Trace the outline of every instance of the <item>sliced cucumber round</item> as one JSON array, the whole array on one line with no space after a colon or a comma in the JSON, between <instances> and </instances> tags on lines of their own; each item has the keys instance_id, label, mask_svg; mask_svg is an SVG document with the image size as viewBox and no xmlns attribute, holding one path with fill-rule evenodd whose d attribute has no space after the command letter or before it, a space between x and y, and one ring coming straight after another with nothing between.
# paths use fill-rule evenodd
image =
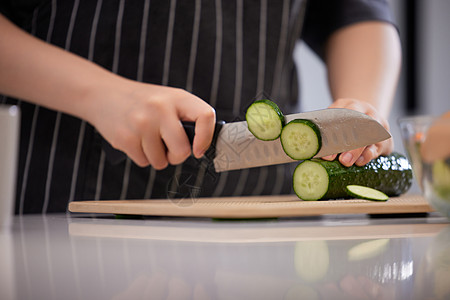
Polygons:
<instances>
[{"instance_id":1,"label":"sliced cucumber round","mask_svg":"<svg viewBox=\"0 0 450 300\"><path fill-rule=\"evenodd\" d=\"M302 160L311 158L319 152L322 142L319 128L311 120L296 119L291 121L283 127L280 138L282 146L286 154L293 159L298 160Z\"/></svg>"},{"instance_id":2,"label":"sliced cucumber round","mask_svg":"<svg viewBox=\"0 0 450 300\"><path fill-rule=\"evenodd\" d=\"M277 139L280 135L283 127L285 123L285 119L283 114L277 105L273 102L266 99L254 101L247 110L246 115L246 119L249 131L257 138L261 140L273 140Z\"/></svg>"},{"instance_id":3,"label":"sliced cucumber round","mask_svg":"<svg viewBox=\"0 0 450 300\"><path fill-rule=\"evenodd\" d=\"M388 238L379 239L363 242L353 247L347 252L347 257L349 261L359 261L372 258L377 256L385 252L390 241Z\"/></svg>"},{"instance_id":4,"label":"sliced cucumber round","mask_svg":"<svg viewBox=\"0 0 450 300\"><path fill-rule=\"evenodd\" d=\"M320 199L325 195L328 190L329 181L329 177L326 169L319 163L312 161L306 160L299 164L295 169L293 175L293 187L294 191L300 199L305 200L316 200Z\"/></svg>"},{"instance_id":5,"label":"sliced cucumber round","mask_svg":"<svg viewBox=\"0 0 450 300\"><path fill-rule=\"evenodd\" d=\"M369 187L358 185L347 185L346 188L348 194L353 197L367 200L378 201L387 201L389 197L384 193L378 190Z\"/></svg>"},{"instance_id":6,"label":"sliced cucumber round","mask_svg":"<svg viewBox=\"0 0 450 300\"><path fill-rule=\"evenodd\" d=\"M306 240L296 242L295 247L294 258L295 270L299 277L305 281L310 283L317 282L325 278L330 268L330 253L328 243L326 240ZM307 297L306 297L300 299L312 299Z\"/></svg>"}]
</instances>

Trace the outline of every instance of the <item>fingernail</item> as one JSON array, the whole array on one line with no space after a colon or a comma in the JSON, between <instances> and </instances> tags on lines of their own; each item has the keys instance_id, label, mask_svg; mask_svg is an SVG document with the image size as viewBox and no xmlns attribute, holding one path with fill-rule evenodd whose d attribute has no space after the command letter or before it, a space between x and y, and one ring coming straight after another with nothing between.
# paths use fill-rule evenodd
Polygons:
<instances>
[{"instance_id":1,"label":"fingernail","mask_svg":"<svg viewBox=\"0 0 450 300\"><path fill-rule=\"evenodd\" d=\"M350 164L353 158L353 155L351 153L347 152L348 153L343 154L341 160L342 162L348 164L349 162Z\"/></svg>"},{"instance_id":2,"label":"fingernail","mask_svg":"<svg viewBox=\"0 0 450 300\"><path fill-rule=\"evenodd\" d=\"M196 157L199 158L203 157L204 153L205 155L206 150L200 150L202 151L198 151Z\"/></svg>"}]
</instances>

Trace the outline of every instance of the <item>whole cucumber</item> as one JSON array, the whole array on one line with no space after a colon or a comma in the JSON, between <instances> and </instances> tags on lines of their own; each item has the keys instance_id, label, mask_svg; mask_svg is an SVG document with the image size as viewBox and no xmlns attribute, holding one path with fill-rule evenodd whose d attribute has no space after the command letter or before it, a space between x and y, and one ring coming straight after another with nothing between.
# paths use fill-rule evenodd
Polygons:
<instances>
[{"instance_id":1,"label":"whole cucumber","mask_svg":"<svg viewBox=\"0 0 450 300\"><path fill-rule=\"evenodd\" d=\"M360 185L370 187L378 190L390 196L397 196L406 192L411 187L413 176L412 170L408 160L405 156L398 153L393 153L386 156L381 156L371 161L364 166L357 166L345 167L337 160L331 161L327 161L320 159L315 159L307 160L299 164L294 171L293 180L293 187L296 194L303 200L310 200L348 198L348 194L346 190L346 185Z\"/></svg>"}]
</instances>

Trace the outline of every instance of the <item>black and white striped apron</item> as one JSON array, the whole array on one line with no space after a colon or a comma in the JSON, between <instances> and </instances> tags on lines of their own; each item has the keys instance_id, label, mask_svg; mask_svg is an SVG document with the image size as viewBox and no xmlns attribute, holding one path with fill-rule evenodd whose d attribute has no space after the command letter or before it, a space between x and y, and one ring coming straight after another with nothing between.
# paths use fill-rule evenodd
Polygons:
<instances>
[{"instance_id":1,"label":"black and white striped apron","mask_svg":"<svg viewBox=\"0 0 450 300\"><path fill-rule=\"evenodd\" d=\"M33 35L92 61L117 74L134 80L182 88L194 94L215 107L218 119L231 121L243 119L245 109L255 99L264 96L274 99L284 112L292 112L298 97L296 72L292 55L295 44L301 34L306 4L304 0L225 1L221 0L57 0L41 1L36 5L24 4L21 8L19 2L12 9L23 10L16 23ZM140 168L129 159L119 164L112 164L103 148L102 138L90 124L71 116L22 101L3 97L1 103L18 103L22 112L22 120L16 213L41 213L66 211L68 202L85 199L133 199L179 197L229 196L291 193L291 165L283 165L216 173L202 161L191 157L185 163L158 171L150 167ZM377 13L367 13L365 18L375 18Z\"/></svg>"}]
</instances>

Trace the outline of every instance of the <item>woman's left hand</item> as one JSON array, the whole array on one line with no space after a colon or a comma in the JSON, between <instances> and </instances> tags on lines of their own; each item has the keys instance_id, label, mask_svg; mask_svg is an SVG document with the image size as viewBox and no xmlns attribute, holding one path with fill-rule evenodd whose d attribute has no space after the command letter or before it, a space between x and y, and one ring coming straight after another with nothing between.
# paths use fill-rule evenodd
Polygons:
<instances>
[{"instance_id":1,"label":"woman's left hand","mask_svg":"<svg viewBox=\"0 0 450 300\"><path fill-rule=\"evenodd\" d=\"M393 139L392 138L364 147L345 152L339 155L339 160L343 165L348 167L354 164L358 166L363 166L373 159L381 155L386 155L391 153L393 149ZM377 121L388 131L390 131L388 121L378 113L376 109L369 103L355 99L347 98L336 99L328 108L345 108L350 109L364 113ZM334 160L337 156L337 154L327 156L322 158L326 160Z\"/></svg>"}]
</instances>

